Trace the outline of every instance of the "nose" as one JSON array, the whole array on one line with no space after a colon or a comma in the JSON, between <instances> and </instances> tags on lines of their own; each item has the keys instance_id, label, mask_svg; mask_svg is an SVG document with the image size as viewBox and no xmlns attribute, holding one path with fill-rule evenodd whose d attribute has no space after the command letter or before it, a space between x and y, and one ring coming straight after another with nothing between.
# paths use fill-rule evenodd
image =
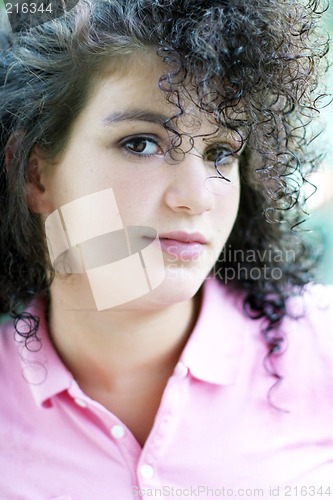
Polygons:
<instances>
[{"instance_id":1,"label":"nose","mask_svg":"<svg viewBox=\"0 0 333 500\"><path fill-rule=\"evenodd\" d=\"M213 209L215 205L215 195L205 186L205 181L211 174L207 171L207 167L202 157L197 152L187 152L182 160L173 165L168 165L170 179L165 195L166 204L176 212L186 212L192 215L197 215Z\"/></svg>"}]
</instances>

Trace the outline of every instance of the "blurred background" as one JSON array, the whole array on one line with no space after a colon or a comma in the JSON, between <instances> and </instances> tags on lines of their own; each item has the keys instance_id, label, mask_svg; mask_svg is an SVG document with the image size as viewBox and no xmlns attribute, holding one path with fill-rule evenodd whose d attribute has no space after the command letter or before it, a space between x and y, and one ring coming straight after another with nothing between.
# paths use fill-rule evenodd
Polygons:
<instances>
[{"instance_id":1,"label":"blurred background","mask_svg":"<svg viewBox=\"0 0 333 500\"><path fill-rule=\"evenodd\" d=\"M314 175L311 181L316 185L318 189L315 195L310 198L309 203L309 211L311 216L303 226L309 230L318 231L322 236L324 244L324 253L323 258L319 266L317 275L318 281L330 284L333 284L333 102L322 111L322 117L325 123L326 127L324 135L324 143L327 150L327 154L321 171ZM330 34L331 38L333 37L333 1L331 0L329 10L324 14L325 27ZM329 56L331 63L331 67L328 74L326 83L328 92L333 94L333 66L332 68L333 57L332 40Z\"/></svg>"}]
</instances>

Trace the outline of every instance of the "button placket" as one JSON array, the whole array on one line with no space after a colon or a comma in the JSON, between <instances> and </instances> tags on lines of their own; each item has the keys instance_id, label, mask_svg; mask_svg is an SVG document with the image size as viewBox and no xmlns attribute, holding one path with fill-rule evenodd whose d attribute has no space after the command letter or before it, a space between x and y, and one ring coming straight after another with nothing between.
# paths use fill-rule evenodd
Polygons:
<instances>
[{"instance_id":1,"label":"button placket","mask_svg":"<svg viewBox=\"0 0 333 500\"><path fill-rule=\"evenodd\" d=\"M178 362L176 366L175 365L174 373L177 377L184 378L186 377L188 373L188 369L184 364L182 361Z\"/></svg>"},{"instance_id":2,"label":"button placket","mask_svg":"<svg viewBox=\"0 0 333 500\"><path fill-rule=\"evenodd\" d=\"M76 397L78 398L74 398L74 402L79 406L82 408L87 408L88 404L87 406L86 400L85 402L82 398L80 398Z\"/></svg>"},{"instance_id":3,"label":"button placket","mask_svg":"<svg viewBox=\"0 0 333 500\"><path fill-rule=\"evenodd\" d=\"M179 398L179 392L178 384L181 379L185 379L188 373L188 368L181 362L176 365L173 375L169 380L164 392L160 406L158 410L153 428L145 445L141 455L137 470L137 478L139 486L143 489L152 488L161 488L157 471L163 445L168 434L168 428L172 420L174 412L174 408Z\"/></svg>"},{"instance_id":4,"label":"button placket","mask_svg":"<svg viewBox=\"0 0 333 500\"><path fill-rule=\"evenodd\" d=\"M150 479L154 477L154 469L151 465L147 464L142 464L139 469L140 477L142 477L144 479Z\"/></svg>"},{"instance_id":5,"label":"button placket","mask_svg":"<svg viewBox=\"0 0 333 500\"><path fill-rule=\"evenodd\" d=\"M137 467L140 457L141 448L126 426L112 412L108 410L101 404L89 398L77 387L75 386L68 390L68 394L73 403L87 412L90 412L97 417L98 424L99 428L103 433L113 444L110 448L110 453L116 453L113 447L114 445L116 447L118 452L124 461L131 475L131 483L133 484L137 481L138 473Z\"/></svg>"},{"instance_id":6,"label":"button placket","mask_svg":"<svg viewBox=\"0 0 333 500\"><path fill-rule=\"evenodd\" d=\"M110 432L113 437L118 440L123 438L125 435L125 429L122 425L116 424L110 428Z\"/></svg>"}]
</instances>

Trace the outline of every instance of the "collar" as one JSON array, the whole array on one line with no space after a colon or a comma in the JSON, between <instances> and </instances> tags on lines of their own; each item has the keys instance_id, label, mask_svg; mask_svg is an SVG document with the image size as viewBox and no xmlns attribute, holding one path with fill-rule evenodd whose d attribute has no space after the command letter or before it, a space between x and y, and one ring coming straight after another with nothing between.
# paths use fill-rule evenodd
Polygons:
<instances>
[{"instance_id":1,"label":"collar","mask_svg":"<svg viewBox=\"0 0 333 500\"><path fill-rule=\"evenodd\" d=\"M73 377L60 359L49 337L45 315L45 302L41 299L35 299L27 310L27 312L39 318L39 326L37 336L28 341L27 346L20 336L15 333L15 338L20 359L22 366L22 372L23 376L28 383L36 403L41 406L47 406L52 397L70 388L73 382ZM19 323L19 328L24 331L25 325L29 328L29 322L25 319Z\"/></svg>"},{"instance_id":2,"label":"collar","mask_svg":"<svg viewBox=\"0 0 333 500\"><path fill-rule=\"evenodd\" d=\"M180 359L194 377L213 384L226 385L234 383L239 369L243 346L242 340L245 329L249 327L249 322L243 311L243 294L235 291L230 287L223 285L211 276L206 279L203 289L202 305L198 319Z\"/></svg>"},{"instance_id":3,"label":"collar","mask_svg":"<svg viewBox=\"0 0 333 500\"><path fill-rule=\"evenodd\" d=\"M243 313L242 294L236 293L229 287L222 285L213 278L208 276L203 287L201 308L197 322L185 347L179 361L188 368L192 376L205 382L222 385L234 384L238 372L243 345L242 335L249 322ZM48 334L45 313L45 304L43 300L37 298L26 311L40 318L38 333L38 339L33 338L26 347L21 337L16 336L17 346L23 369L23 376L29 384L36 403L41 406L47 406L52 397L64 391L69 390L76 384L71 373L64 365L57 353Z\"/></svg>"}]
</instances>

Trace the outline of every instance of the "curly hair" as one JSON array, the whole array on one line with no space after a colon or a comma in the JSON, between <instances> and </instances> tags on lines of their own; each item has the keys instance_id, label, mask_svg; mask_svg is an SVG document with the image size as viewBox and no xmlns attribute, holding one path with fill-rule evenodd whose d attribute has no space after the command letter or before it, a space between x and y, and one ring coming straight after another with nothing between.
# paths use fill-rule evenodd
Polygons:
<instances>
[{"instance_id":1,"label":"curly hair","mask_svg":"<svg viewBox=\"0 0 333 500\"><path fill-rule=\"evenodd\" d=\"M263 332L270 356L280 350L283 337L277 328L287 313L286 302L292 292L299 293L310 280L317 256L302 232L296 229L305 217L302 187L309 173L317 167L322 157L311 147L314 134L311 124L320 107L319 81L326 68L328 41L318 22L324 9L320 0L181 0L80 0L73 9L56 19L11 35L0 56L0 206L0 308L14 317L17 331L20 318L26 323L23 334L28 339L38 331L38 319L19 311L36 295L47 295L52 277L46 258L40 218L30 211L25 200L25 187L29 155L37 143L51 159L61 152L70 136L71 126L87 102L95 79L111 64L151 47L165 61L168 71L160 78L159 86L178 108L177 120L184 112L184 95L200 110L209 115L216 126L245 131L246 145L240 161L241 197L239 213L230 237L214 268L215 277L244 292L244 308L252 319L265 318ZM19 131L23 131L9 169L5 169L5 152L8 141ZM178 151L182 138L178 131L178 142L173 144ZM170 120L164 126L172 129Z\"/></svg>"}]
</instances>

